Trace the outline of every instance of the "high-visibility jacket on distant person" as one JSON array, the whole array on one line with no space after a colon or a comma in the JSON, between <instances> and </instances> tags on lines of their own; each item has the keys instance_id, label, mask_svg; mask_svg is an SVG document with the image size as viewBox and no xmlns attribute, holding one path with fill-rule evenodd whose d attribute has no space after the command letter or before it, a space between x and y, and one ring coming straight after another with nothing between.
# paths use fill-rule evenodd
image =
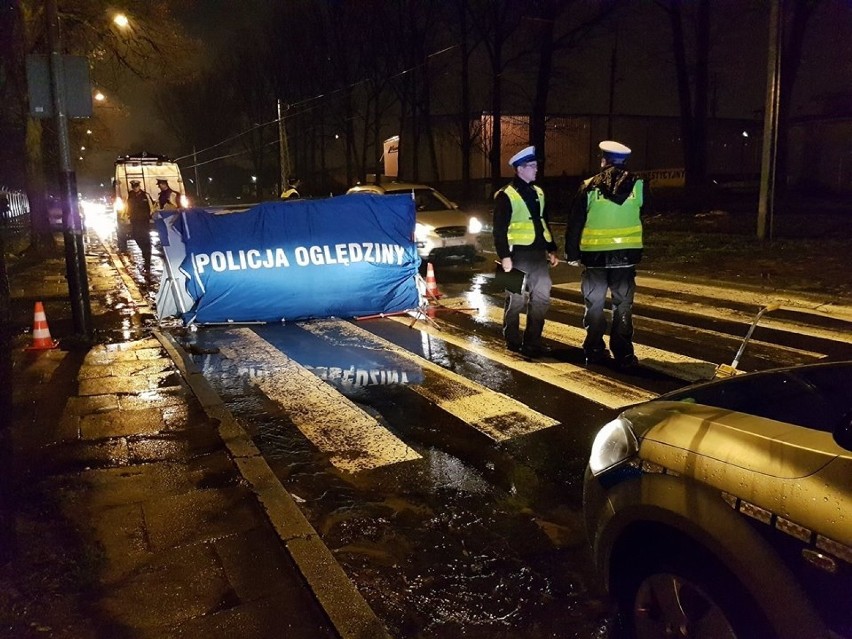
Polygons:
<instances>
[{"instance_id":1,"label":"high-visibility jacket on distant person","mask_svg":"<svg viewBox=\"0 0 852 639\"><path fill-rule=\"evenodd\" d=\"M498 193L503 192L508 196L512 209L507 235L510 248L514 246L530 246L535 240L535 226L532 220L530 211L522 197L514 187L510 184L498 190ZM543 190L536 185L531 185L536 193L540 212L544 212L545 198ZM544 240L549 243L553 242L549 228L546 224L542 224Z\"/></svg>"},{"instance_id":2,"label":"high-visibility jacket on distant person","mask_svg":"<svg viewBox=\"0 0 852 639\"><path fill-rule=\"evenodd\" d=\"M609 251L623 249L643 249L640 213L643 202L643 180L635 180L631 194L620 204L606 198L599 189L592 189L587 192L587 215L580 239L580 251Z\"/></svg>"},{"instance_id":3,"label":"high-visibility jacket on distant person","mask_svg":"<svg viewBox=\"0 0 852 639\"><path fill-rule=\"evenodd\" d=\"M565 249L565 261L578 261L588 268L622 268L636 265L641 261L643 251L642 218L651 212L651 198L647 183L619 166L608 165L596 175L584 181L572 203L566 232Z\"/></svg>"}]
</instances>

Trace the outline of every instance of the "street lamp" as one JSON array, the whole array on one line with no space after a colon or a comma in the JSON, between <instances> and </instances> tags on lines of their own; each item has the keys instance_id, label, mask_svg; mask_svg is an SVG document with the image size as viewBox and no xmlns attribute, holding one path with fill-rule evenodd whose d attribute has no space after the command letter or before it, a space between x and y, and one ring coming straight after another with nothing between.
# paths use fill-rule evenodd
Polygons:
<instances>
[{"instance_id":1,"label":"street lamp","mask_svg":"<svg viewBox=\"0 0 852 639\"><path fill-rule=\"evenodd\" d=\"M117 13L113 18L113 23L121 28L125 28L129 26L129 21L126 15L122 13Z\"/></svg>"}]
</instances>

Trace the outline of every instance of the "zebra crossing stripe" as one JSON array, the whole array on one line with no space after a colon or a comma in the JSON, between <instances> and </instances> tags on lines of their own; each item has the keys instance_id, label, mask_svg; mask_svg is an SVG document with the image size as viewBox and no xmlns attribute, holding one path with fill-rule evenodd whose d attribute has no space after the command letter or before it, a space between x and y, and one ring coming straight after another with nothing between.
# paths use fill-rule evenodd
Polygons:
<instances>
[{"instance_id":1,"label":"zebra crossing stripe","mask_svg":"<svg viewBox=\"0 0 852 639\"><path fill-rule=\"evenodd\" d=\"M642 291L637 283L636 302L662 309L741 323L749 325L759 309L772 302L780 302L783 309L846 321L850 320L848 307L821 305L820 308L833 310L821 312L812 308L795 305L802 300L795 299L791 300L772 294L758 295L750 291L746 297L736 295L735 291L706 286L693 289L691 285L681 291L672 286L662 290L687 294L695 294L702 290L715 302L722 304L726 302L755 303L754 314L713 304L708 305L693 301L671 300ZM789 332L825 340L849 343L849 330L840 331L817 326L793 320L773 318L770 312L760 319L760 327ZM808 354L816 358L822 357L821 354L770 344L775 348L792 350ZM557 289L577 291L577 283L553 285ZM659 284L661 280L654 280L654 287ZM816 306L811 302L811 307Z\"/></svg>"},{"instance_id":2,"label":"zebra crossing stripe","mask_svg":"<svg viewBox=\"0 0 852 639\"><path fill-rule=\"evenodd\" d=\"M712 379L716 368L716 364L677 353L634 342L635 353L640 359L644 367L663 373L671 377L692 383ZM543 337L580 348L585 337L585 330L578 326L571 326L549 319L545 324ZM778 358L790 365L816 361L822 358L824 354L792 347L752 340L752 344L761 345L778 353ZM487 300L480 300L478 317L500 324L502 320L502 309L495 306ZM700 329L694 330L711 337L721 337L728 340L737 340L736 336ZM552 307L579 307L580 305L572 302L554 299L551 303ZM461 297L441 301L451 307L455 303L470 305L471 300ZM649 321L675 325L664 320L648 319ZM523 325L524 316L520 317Z\"/></svg>"},{"instance_id":3,"label":"zebra crossing stripe","mask_svg":"<svg viewBox=\"0 0 852 639\"><path fill-rule=\"evenodd\" d=\"M502 343L489 344L481 339L472 340L467 336L460 336L447 331L442 331L422 322L414 326L422 332L513 369L556 387L580 396L588 400L609 408L619 408L656 397L653 393L600 375L584 368L567 363L558 363L530 362L505 350ZM393 321L410 324L410 319L394 317Z\"/></svg>"},{"instance_id":4,"label":"zebra crossing stripe","mask_svg":"<svg viewBox=\"0 0 852 639\"><path fill-rule=\"evenodd\" d=\"M712 363L656 348L634 343L635 354L642 360L642 365L675 378L690 382L712 379L715 373L716 365ZM585 338L585 331L580 327L571 326L551 320L545 323L543 337L565 344L580 348ZM503 309L489 305L480 310L480 316L486 317L488 321L500 324L502 320ZM525 317L521 316L523 330ZM445 302L450 305L452 300Z\"/></svg>"},{"instance_id":5,"label":"zebra crossing stripe","mask_svg":"<svg viewBox=\"0 0 852 639\"><path fill-rule=\"evenodd\" d=\"M299 431L319 449L328 455L331 463L342 471L355 473L393 464L420 459L420 455L347 398L248 328L226 330L220 352L241 367L252 370L251 381L269 398L281 406Z\"/></svg>"},{"instance_id":6,"label":"zebra crossing stripe","mask_svg":"<svg viewBox=\"0 0 852 639\"><path fill-rule=\"evenodd\" d=\"M501 442L557 425L558 421L531 409L522 403L461 376L350 323L338 320L316 320L299 325L303 329L332 342L359 345L382 350L414 362L423 369L425 378L423 384L410 384L406 386L443 410L497 442Z\"/></svg>"},{"instance_id":7,"label":"zebra crossing stripe","mask_svg":"<svg viewBox=\"0 0 852 639\"><path fill-rule=\"evenodd\" d=\"M852 305L843 304L834 299L827 301L818 301L814 298L794 294L788 291L760 291L744 289L742 290L695 283L646 277L639 275L637 279L637 288L647 290L656 290L683 295L697 295L716 300L726 300L740 303L753 304L759 308L771 303L778 303L785 309L808 314L852 322Z\"/></svg>"}]
</instances>

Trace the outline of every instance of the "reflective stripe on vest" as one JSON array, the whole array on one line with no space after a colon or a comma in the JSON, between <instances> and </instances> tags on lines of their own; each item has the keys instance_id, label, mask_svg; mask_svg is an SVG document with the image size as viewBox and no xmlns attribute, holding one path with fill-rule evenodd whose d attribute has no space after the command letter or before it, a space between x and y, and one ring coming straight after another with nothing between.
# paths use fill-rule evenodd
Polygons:
<instances>
[{"instance_id":1,"label":"reflective stripe on vest","mask_svg":"<svg viewBox=\"0 0 852 639\"><path fill-rule=\"evenodd\" d=\"M510 249L515 245L527 246L532 245L535 240L535 227L528 206L516 189L510 184L497 191L504 192L509 198L512 208L511 220L508 228L507 237ZM543 215L545 201L544 192L540 187L533 185L538 201L544 239L548 242L552 242L552 237L548 228L544 222Z\"/></svg>"},{"instance_id":2,"label":"reflective stripe on vest","mask_svg":"<svg viewBox=\"0 0 852 639\"><path fill-rule=\"evenodd\" d=\"M587 193L587 220L580 239L580 251L607 251L623 249L639 249L643 248L640 214L642 203L642 180L637 180L629 197L620 205L603 197L598 188Z\"/></svg>"}]
</instances>

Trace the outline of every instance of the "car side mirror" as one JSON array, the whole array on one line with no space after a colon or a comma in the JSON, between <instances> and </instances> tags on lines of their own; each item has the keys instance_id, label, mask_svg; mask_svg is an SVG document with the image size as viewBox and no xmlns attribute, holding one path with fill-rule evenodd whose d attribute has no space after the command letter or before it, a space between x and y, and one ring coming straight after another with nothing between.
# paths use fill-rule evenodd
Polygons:
<instances>
[{"instance_id":1,"label":"car side mirror","mask_svg":"<svg viewBox=\"0 0 852 639\"><path fill-rule=\"evenodd\" d=\"M834 430L833 435L835 442L846 450L852 451L852 411L844 415L844 416Z\"/></svg>"}]
</instances>

